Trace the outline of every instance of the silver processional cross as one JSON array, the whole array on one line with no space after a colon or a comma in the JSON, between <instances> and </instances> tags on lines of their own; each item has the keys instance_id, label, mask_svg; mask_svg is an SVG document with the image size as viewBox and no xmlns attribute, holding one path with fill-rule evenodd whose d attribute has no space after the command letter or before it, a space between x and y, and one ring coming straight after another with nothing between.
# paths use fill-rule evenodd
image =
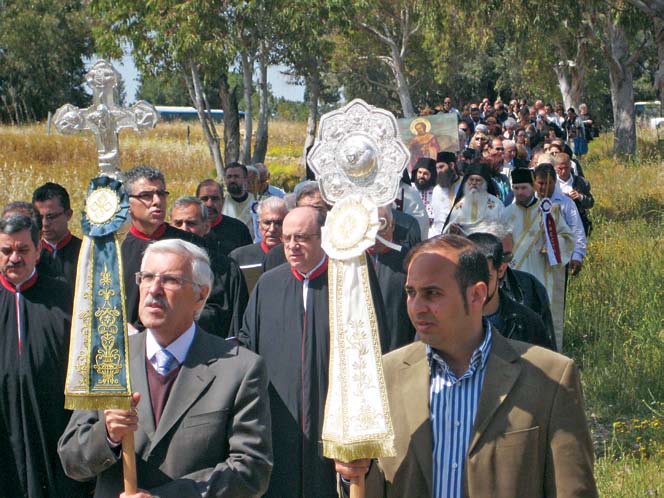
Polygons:
<instances>
[{"instance_id":1,"label":"silver processional cross","mask_svg":"<svg viewBox=\"0 0 664 498\"><path fill-rule=\"evenodd\" d=\"M98 60L86 75L86 81L93 93L93 103L89 108L81 109L71 104L65 104L56 111L54 121L57 130L63 134L73 134L83 131L91 131L95 134L100 172L103 175L116 177L120 170L119 163L119 149L118 132L125 128L132 128L137 131L142 131L154 127L159 119L159 114L153 106L145 101L138 101L129 108L119 107L114 101L114 89L117 85L119 78L119 74L111 64L104 60Z\"/></svg>"}]
</instances>

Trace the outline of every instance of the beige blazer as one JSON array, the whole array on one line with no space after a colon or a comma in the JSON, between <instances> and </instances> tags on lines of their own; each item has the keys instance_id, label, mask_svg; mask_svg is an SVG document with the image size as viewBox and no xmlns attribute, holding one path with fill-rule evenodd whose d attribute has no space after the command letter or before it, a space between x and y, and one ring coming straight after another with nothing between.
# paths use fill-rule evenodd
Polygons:
<instances>
[{"instance_id":1,"label":"beige blazer","mask_svg":"<svg viewBox=\"0 0 664 498\"><path fill-rule=\"evenodd\" d=\"M141 401L138 406L139 427L135 434L138 486L160 498L209 497L260 497L267 488L272 466L271 434L266 369L261 358L249 351L199 329L173 386L157 427L155 428L146 372L145 334L131 335L129 342L132 389L141 393ZM80 481L97 477L95 496L100 498L117 497L123 488L122 467L119 451L111 449L107 441L103 411L75 411L57 447L66 474Z\"/></svg>"},{"instance_id":2,"label":"beige blazer","mask_svg":"<svg viewBox=\"0 0 664 498\"><path fill-rule=\"evenodd\" d=\"M593 476L593 459L592 446L584 412L578 370L571 359L542 348L506 339L494 332L476 419L465 464L464 483L464 496L474 498L597 497L597 492ZM384 366L389 399L396 438L397 457L383 458L373 465L367 479L367 497L422 498L432 496L432 432L429 416L429 367L424 343L417 342L384 356Z\"/></svg>"}]
</instances>

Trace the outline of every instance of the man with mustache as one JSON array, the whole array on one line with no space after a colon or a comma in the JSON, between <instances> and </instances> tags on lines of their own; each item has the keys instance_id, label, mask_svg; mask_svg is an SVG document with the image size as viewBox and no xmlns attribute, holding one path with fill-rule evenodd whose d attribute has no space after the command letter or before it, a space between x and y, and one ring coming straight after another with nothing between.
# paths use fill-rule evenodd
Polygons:
<instances>
[{"instance_id":1,"label":"man with mustache","mask_svg":"<svg viewBox=\"0 0 664 498\"><path fill-rule=\"evenodd\" d=\"M455 203L446 225L446 230L450 230L453 226L463 232L484 221L500 221L504 208L503 204L496 194L495 185L492 180L489 166L482 163L474 163L466 167L464 179L460 188L463 197Z\"/></svg>"},{"instance_id":2,"label":"man with mustache","mask_svg":"<svg viewBox=\"0 0 664 498\"><path fill-rule=\"evenodd\" d=\"M417 189L420 195L426 211L429 223L429 227L433 224L434 216L432 202L432 196L434 188L436 184L436 160L426 157L420 157L417 161L412 171L411 180Z\"/></svg>"},{"instance_id":3,"label":"man with mustache","mask_svg":"<svg viewBox=\"0 0 664 498\"><path fill-rule=\"evenodd\" d=\"M243 222L248 227L252 240L254 236L253 229L253 220L251 207L256 202L253 194L247 191L248 172L246 166L238 162L234 162L227 165L224 172L224 179L229 196L225 199L223 207L222 214L235 218Z\"/></svg>"},{"instance_id":4,"label":"man with mustache","mask_svg":"<svg viewBox=\"0 0 664 498\"><path fill-rule=\"evenodd\" d=\"M196 322L212 289L213 276L208 256L203 249L185 241L174 239L155 242L146 249L139 271L133 276L140 289L140 317L147 331L129 338L131 384L134 389L131 410L76 411L59 442L59 453L67 473L79 480L96 479L95 497L147 498L152 497L261 497L267 487L272 465L272 456L266 370L263 361L254 354L233 343L207 333ZM132 495L122 494L121 440L130 432L134 434L139 493Z\"/></svg>"},{"instance_id":5,"label":"man with mustache","mask_svg":"<svg viewBox=\"0 0 664 498\"><path fill-rule=\"evenodd\" d=\"M71 413L64 409L64 388L68 350L72 300L70 287L61 280L38 274L35 268L41 251L40 232L35 219L21 214L10 214L0 219L0 314L1 318L0 351L0 444L2 463L0 467L0 496L11 498L25 497L37 498L86 496L85 486L66 478L57 455L57 437L65 428Z\"/></svg>"},{"instance_id":6,"label":"man with mustache","mask_svg":"<svg viewBox=\"0 0 664 498\"><path fill-rule=\"evenodd\" d=\"M212 269L215 277L211 294L201 315L199 322L206 331L222 337L235 336L241 325L241 321L248 299L248 293L244 278L238 265L233 260L217 250L211 243L207 248L210 257ZM209 220L206 206L198 198L187 196L177 198L171 209L171 225L179 229L204 238L209 231Z\"/></svg>"},{"instance_id":7,"label":"man with mustache","mask_svg":"<svg viewBox=\"0 0 664 498\"><path fill-rule=\"evenodd\" d=\"M205 236L209 244L215 246L222 254L227 255L236 248L252 244L252 238L248 228L244 223L233 217L222 214L224 202L224 194L222 185L213 179L205 179L197 186L196 193L196 197L202 201L207 209L210 229Z\"/></svg>"},{"instance_id":8,"label":"man with mustache","mask_svg":"<svg viewBox=\"0 0 664 498\"><path fill-rule=\"evenodd\" d=\"M462 183L462 179L458 172L456 163L457 159L455 154L451 152L439 152L436 161L436 168L437 172L436 181L436 185L433 190L432 199L432 207L434 220L429 233L429 237L435 236L441 233L450 213L454 205Z\"/></svg>"}]
</instances>

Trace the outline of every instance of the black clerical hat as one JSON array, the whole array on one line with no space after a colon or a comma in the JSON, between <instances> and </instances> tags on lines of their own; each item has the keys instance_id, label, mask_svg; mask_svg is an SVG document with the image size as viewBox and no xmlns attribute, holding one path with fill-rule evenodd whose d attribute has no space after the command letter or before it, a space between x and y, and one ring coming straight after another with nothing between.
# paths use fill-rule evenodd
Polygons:
<instances>
[{"instance_id":1,"label":"black clerical hat","mask_svg":"<svg viewBox=\"0 0 664 498\"><path fill-rule=\"evenodd\" d=\"M457 155L452 152L441 151L440 153L439 151L436 158L436 162L440 162L449 163L453 162L456 163L456 156Z\"/></svg>"},{"instance_id":2,"label":"black clerical hat","mask_svg":"<svg viewBox=\"0 0 664 498\"><path fill-rule=\"evenodd\" d=\"M521 184L526 183L531 185L535 184L534 183L533 171L529 169L525 168L514 168L511 173L511 180L512 184Z\"/></svg>"}]
</instances>

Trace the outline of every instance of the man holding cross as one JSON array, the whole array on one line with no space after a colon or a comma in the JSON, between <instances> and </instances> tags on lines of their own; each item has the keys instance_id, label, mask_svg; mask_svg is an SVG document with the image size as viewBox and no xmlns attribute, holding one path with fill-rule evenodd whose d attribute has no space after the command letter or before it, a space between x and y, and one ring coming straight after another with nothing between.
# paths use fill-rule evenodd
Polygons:
<instances>
[{"instance_id":1,"label":"man holding cross","mask_svg":"<svg viewBox=\"0 0 664 498\"><path fill-rule=\"evenodd\" d=\"M259 357L243 348L206 333L195 322L209 295L213 279L208 256L205 251L186 241L174 239L157 241L146 249L139 271L133 276L140 290L140 319L146 327L145 333L131 337L129 342L131 379L133 390L131 410L76 411L59 442L59 453L67 475L80 480L97 478L95 497L102 498L120 496L124 498L261 497L266 490L272 466L272 455L266 367ZM123 481L120 457L120 442L126 434L134 432L139 493L133 495L121 494Z\"/></svg>"}]
</instances>

